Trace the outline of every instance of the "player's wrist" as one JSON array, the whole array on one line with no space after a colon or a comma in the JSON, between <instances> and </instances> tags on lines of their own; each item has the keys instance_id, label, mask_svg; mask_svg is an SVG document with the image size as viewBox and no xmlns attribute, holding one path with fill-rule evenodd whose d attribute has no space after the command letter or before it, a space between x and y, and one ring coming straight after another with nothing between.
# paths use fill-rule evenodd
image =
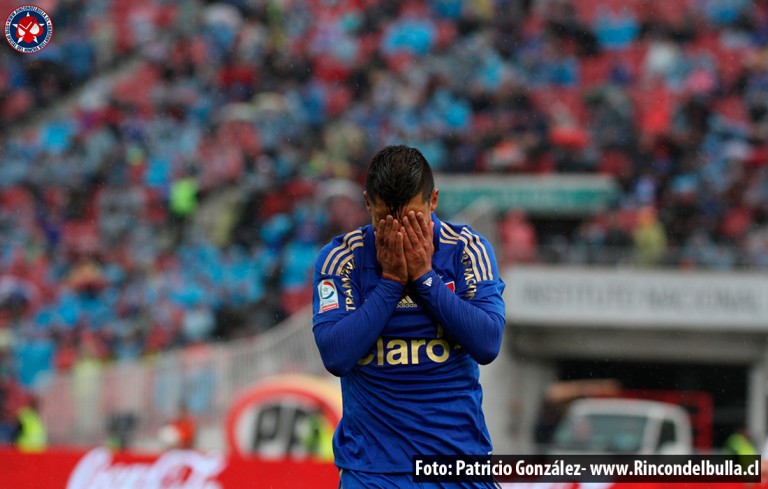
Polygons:
<instances>
[{"instance_id":1,"label":"player's wrist","mask_svg":"<svg viewBox=\"0 0 768 489\"><path fill-rule=\"evenodd\" d=\"M413 283L420 284L425 280L429 278L434 272L434 271L430 266L429 268L421 271L413 275L415 276L411 279L412 284Z\"/></svg>"},{"instance_id":2,"label":"player's wrist","mask_svg":"<svg viewBox=\"0 0 768 489\"><path fill-rule=\"evenodd\" d=\"M404 288L407 284L407 280L403 280L402 278L398 277L395 275L388 273L384 272L386 273L382 273L382 277L380 277L384 280L387 280L395 282L403 286Z\"/></svg>"}]
</instances>

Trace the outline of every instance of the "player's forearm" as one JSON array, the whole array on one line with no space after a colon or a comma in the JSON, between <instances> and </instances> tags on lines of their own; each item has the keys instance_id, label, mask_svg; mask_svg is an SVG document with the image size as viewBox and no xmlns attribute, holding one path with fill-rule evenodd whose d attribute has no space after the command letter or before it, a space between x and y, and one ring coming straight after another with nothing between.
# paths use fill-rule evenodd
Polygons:
<instances>
[{"instance_id":1,"label":"player's forearm","mask_svg":"<svg viewBox=\"0 0 768 489\"><path fill-rule=\"evenodd\" d=\"M499 353L505 321L504 317L494 312L487 311L459 297L443 284L442 280L433 270L411 283L421 303L443 326L448 334L455 340L479 363L485 365L494 360Z\"/></svg>"},{"instance_id":2,"label":"player's forearm","mask_svg":"<svg viewBox=\"0 0 768 489\"><path fill-rule=\"evenodd\" d=\"M335 376L342 376L348 373L367 353L380 335L401 297L404 287L395 281L383 279L363 304L354 311L335 323L317 323L313 329L317 346L326 369Z\"/></svg>"}]
</instances>

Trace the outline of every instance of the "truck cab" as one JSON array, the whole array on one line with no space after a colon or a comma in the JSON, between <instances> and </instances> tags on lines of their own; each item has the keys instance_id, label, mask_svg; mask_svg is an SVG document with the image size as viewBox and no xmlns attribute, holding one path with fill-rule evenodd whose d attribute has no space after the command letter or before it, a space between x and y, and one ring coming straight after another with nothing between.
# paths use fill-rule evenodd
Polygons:
<instances>
[{"instance_id":1,"label":"truck cab","mask_svg":"<svg viewBox=\"0 0 768 489\"><path fill-rule=\"evenodd\" d=\"M574 453L587 454L692 454L694 449L691 425L688 414L681 406L657 401L635 399L605 398L578 399L571 403L565 416L556 428L550 449L551 453L564 454Z\"/></svg>"}]
</instances>

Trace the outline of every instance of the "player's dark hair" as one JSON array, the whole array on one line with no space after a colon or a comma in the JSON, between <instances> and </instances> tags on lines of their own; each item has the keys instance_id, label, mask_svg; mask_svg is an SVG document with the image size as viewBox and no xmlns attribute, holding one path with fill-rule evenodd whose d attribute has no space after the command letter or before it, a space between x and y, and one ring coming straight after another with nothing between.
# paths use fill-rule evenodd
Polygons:
<instances>
[{"instance_id":1,"label":"player's dark hair","mask_svg":"<svg viewBox=\"0 0 768 489\"><path fill-rule=\"evenodd\" d=\"M416 195L421 194L424 202L429 199L434 188L434 179L432 171L426 159L418 149L402 145L385 147L373 157L368 169L365 180L365 189L369 198L373 204L380 198L390 214L396 216Z\"/></svg>"}]
</instances>

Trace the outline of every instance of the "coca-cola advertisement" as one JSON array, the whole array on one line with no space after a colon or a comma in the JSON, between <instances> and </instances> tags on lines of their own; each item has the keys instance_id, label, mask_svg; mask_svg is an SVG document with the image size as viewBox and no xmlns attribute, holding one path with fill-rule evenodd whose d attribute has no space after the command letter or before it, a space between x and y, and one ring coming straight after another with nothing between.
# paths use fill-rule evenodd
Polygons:
<instances>
[{"instance_id":1,"label":"coca-cola advertisement","mask_svg":"<svg viewBox=\"0 0 768 489\"><path fill-rule=\"evenodd\" d=\"M106 448L98 447L87 451L65 450L50 450L37 454L25 454L12 449L0 449L0 487L18 489L220 489L253 487L292 488L298 483L310 481L313 488L335 488L338 484L338 474L333 464L308 461L264 461L253 458L230 457L219 454L207 454L191 450L176 450L154 455L123 452L113 452Z\"/></svg>"},{"instance_id":2,"label":"coca-cola advertisement","mask_svg":"<svg viewBox=\"0 0 768 489\"><path fill-rule=\"evenodd\" d=\"M227 464L225 457L218 455L209 455L189 450L170 451L151 461L116 462L112 453L107 448L95 448L84 455L78 462L67 481L66 489L221 489L222 485L218 479Z\"/></svg>"},{"instance_id":3,"label":"coca-cola advertisement","mask_svg":"<svg viewBox=\"0 0 768 489\"><path fill-rule=\"evenodd\" d=\"M51 450L37 454L26 454L10 449L0 449L0 487L18 489L231 489L254 488L289 489L304 487L315 489L334 489L338 487L338 472L332 463L309 460L290 460L270 461L217 454L209 454L188 450L177 450L155 455L116 452L100 447L85 451L67 451ZM693 489L708 488L709 484L683 483L667 483L554 482L550 483L502 483L503 489ZM740 483L717 484L718 489L748 489L747 485ZM752 483L752 488L761 486Z\"/></svg>"}]
</instances>

